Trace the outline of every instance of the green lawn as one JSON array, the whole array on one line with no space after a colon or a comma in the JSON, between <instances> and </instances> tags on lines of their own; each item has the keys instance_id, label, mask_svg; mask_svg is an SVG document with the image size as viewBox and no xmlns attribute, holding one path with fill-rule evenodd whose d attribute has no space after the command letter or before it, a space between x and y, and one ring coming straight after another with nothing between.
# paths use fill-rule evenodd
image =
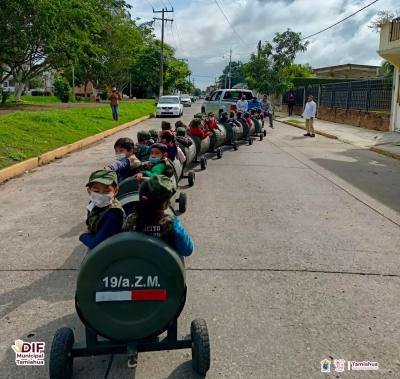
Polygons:
<instances>
[{"instance_id":1,"label":"green lawn","mask_svg":"<svg viewBox=\"0 0 400 379\"><path fill-rule=\"evenodd\" d=\"M305 124L303 123L305 122L297 120L293 119L288 119L290 120L286 120L289 122L301 125L301 124Z\"/></svg>"},{"instance_id":2,"label":"green lawn","mask_svg":"<svg viewBox=\"0 0 400 379\"><path fill-rule=\"evenodd\" d=\"M25 96L21 96L21 100L28 103L29 104L42 104L57 103L61 103L61 102L57 97L53 96L41 96L23 95ZM6 105L16 104L17 103L13 103L14 97L14 95L10 95L10 98L6 101Z\"/></svg>"},{"instance_id":3,"label":"green lawn","mask_svg":"<svg viewBox=\"0 0 400 379\"><path fill-rule=\"evenodd\" d=\"M67 110L55 110L35 112L17 112L12 114L1 116L0 131L0 169L7 167L23 160L39 156L44 153L112 128L147 115L155 113L154 99L141 103L124 103L119 105L119 122L113 121L110 106L90 107Z\"/></svg>"}]
</instances>

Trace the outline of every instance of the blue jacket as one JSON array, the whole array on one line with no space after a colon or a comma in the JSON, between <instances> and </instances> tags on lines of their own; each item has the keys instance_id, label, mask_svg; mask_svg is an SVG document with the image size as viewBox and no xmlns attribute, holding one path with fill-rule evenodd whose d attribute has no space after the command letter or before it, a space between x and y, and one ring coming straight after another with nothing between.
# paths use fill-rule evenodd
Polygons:
<instances>
[{"instance_id":1,"label":"blue jacket","mask_svg":"<svg viewBox=\"0 0 400 379\"><path fill-rule=\"evenodd\" d=\"M174 219L175 241L175 249L183 256L189 256L192 254L193 250L193 243L191 239L182 226L179 222L179 220L177 216L175 216Z\"/></svg>"},{"instance_id":2,"label":"blue jacket","mask_svg":"<svg viewBox=\"0 0 400 379\"><path fill-rule=\"evenodd\" d=\"M131 168L129 159L125 158L120 161L118 161L114 163L109 166L112 170L116 172L118 177L118 182L120 183L127 178L131 176Z\"/></svg>"},{"instance_id":3,"label":"blue jacket","mask_svg":"<svg viewBox=\"0 0 400 379\"><path fill-rule=\"evenodd\" d=\"M255 101L252 100L248 102L248 108L249 112L252 108L257 107L255 108L260 108L260 103L257 99L257 101Z\"/></svg>"}]
</instances>

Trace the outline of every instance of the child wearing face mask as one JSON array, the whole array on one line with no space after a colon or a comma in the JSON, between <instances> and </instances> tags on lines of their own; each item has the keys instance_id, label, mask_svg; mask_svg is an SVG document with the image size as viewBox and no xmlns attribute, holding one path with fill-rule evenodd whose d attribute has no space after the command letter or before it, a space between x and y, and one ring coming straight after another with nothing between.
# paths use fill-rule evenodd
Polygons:
<instances>
[{"instance_id":1,"label":"child wearing face mask","mask_svg":"<svg viewBox=\"0 0 400 379\"><path fill-rule=\"evenodd\" d=\"M149 162L144 162L144 166L146 170L133 176L133 178L139 180L143 177L152 177L158 175L164 175L168 177L173 177L173 169L167 159L168 151L167 146L161 143L154 143L150 153Z\"/></svg>"},{"instance_id":2,"label":"child wearing face mask","mask_svg":"<svg viewBox=\"0 0 400 379\"><path fill-rule=\"evenodd\" d=\"M114 163L108 166L104 167L105 170L113 171L117 173L119 183L132 175L132 170L136 170L142 166L142 162L134 155L134 142L129 138L120 138L114 143L114 148L117 162Z\"/></svg>"},{"instance_id":3,"label":"child wearing face mask","mask_svg":"<svg viewBox=\"0 0 400 379\"><path fill-rule=\"evenodd\" d=\"M153 141L149 132L147 131L141 130L137 132L137 138L138 142L134 146L134 150L135 154L138 159L142 159L150 154L151 144L152 146Z\"/></svg>"},{"instance_id":4,"label":"child wearing face mask","mask_svg":"<svg viewBox=\"0 0 400 379\"><path fill-rule=\"evenodd\" d=\"M168 151L167 158L171 160L172 161L176 159L178 146L175 137L175 135L172 130L167 130L162 133L161 138L161 142L166 146L167 146Z\"/></svg>"},{"instance_id":5,"label":"child wearing face mask","mask_svg":"<svg viewBox=\"0 0 400 379\"><path fill-rule=\"evenodd\" d=\"M88 213L86 223L88 229L79 233L79 240L91 250L105 240L121 232L126 216L121 204L114 198L118 192L117 175L114 171L104 170L99 170L94 172L90 176L89 181L86 185L91 202L87 207Z\"/></svg>"}]
</instances>

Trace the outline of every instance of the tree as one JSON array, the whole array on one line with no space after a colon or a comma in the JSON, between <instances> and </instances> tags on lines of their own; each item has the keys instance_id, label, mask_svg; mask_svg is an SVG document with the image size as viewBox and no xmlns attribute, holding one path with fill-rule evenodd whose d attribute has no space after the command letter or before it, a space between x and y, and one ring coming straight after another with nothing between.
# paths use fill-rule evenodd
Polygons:
<instances>
[{"instance_id":1,"label":"tree","mask_svg":"<svg viewBox=\"0 0 400 379\"><path fill-rule=\"evenodd\" d=\"M274 47L270 42L266 41L257 54L252 54L249 62L244 65L244 71L247 76L247 83L250 89L254 89L258 92L268 94L282 94L288 91L292 85L291 81L293 72L300 71L307 74L308 69L304 70L303 66L301 67L290 67L292 66L297 53L306 51L309 42L302 42L301 37L301 33L297 33L288 29L283 33L276 33L273 41Z\"/></svg>"},{"instance_id":2,"label":"tree","mask_svg":"<svg viewBox=\"0 0 400 379\"><path fill-rule=\"evenodd\" d=\"M383 74L385 78L392 78L394 73L394 65L387 61L383 61L381 65Z\"/></svg>"},{"instance_id":3,"label":"tree","mask_svg":"<svg viewBox=\"0 0 400 379\"><path fill-rule=\"evenodd\" d=\"M292 79L302 77L309 78L313 73L313 71L309 64L304 65L298 64L293 64L288 67L284 68L284 71L283 69L284 75L290 80L294 80Z\"/></svg>"},{"instance_id":4,"label":"tree","mask_svg":"<svg viewBox=\"0 0 400 379\"><path fill-rule=\"evenodd\" d=\"M200 96L202 92L201 89L197 88L195 88L194 91L194 96Z\"/></svg>"},{"instance_id":5,"label":"tree","mask_svg":"<svg viewBox=\"0 0 400 379\"><path fill-rule=\"evenodd\" d=\"M246 77L246 75L243 70L243 64L241 61L235 62L237 61L232 61L231 64L231 88L235 85L244 81ZM225 78L226 80L226 85L228 88L229 82L229 63L223 70L223 74L219 77L218 81L223 84L221 85L225 87Z\"/></svg>"},{"instance_id":6,"label":"tree","mask_svg":"<svg viewBox=\"0 0 400 379\"><path fill-rule=\"evenodd\" d=\"M68 103L69 99L70 91L70 87L68 81L65 77L59 76L57 76L54 82L55 96L60 99L63 103Z\"/></svg>"},{"instance_id":7,"label":"tree","mask_svg":"<svg viewBox=\"0 0 400 379\"><path fill-rule=\"evenodd\" d=\"M393 11L381 11L377 13L376 18L371 21L368 26L368 28L372 29L375 33L380 33L380 26L386 23L390 22L394 19L400 16L400 10L397 10Z\"/></svg>"},{"instance_id":8,"label":"tree","mask_svg":"<svg viewBox=\"0 0 400 379\"><path fill-rule=\"evenodd\" d=\"M44 83L42 79L38 78L35 78L29 81L29 89L33 89L42 88L40 89L44 88Z\"/></svg>"}]
</instances>

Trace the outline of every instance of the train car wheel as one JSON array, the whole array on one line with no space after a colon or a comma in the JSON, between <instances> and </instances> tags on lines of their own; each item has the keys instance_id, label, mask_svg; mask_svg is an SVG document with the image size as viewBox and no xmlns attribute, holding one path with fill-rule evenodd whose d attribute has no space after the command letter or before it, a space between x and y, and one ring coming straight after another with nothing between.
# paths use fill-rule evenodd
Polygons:
<instances>
[{"instance_id":1,"label":"train car wheel","mask_svg":"<svg viewBox=\"0 0 400 379\"><path fill-rule=\"evenodd\" d=\"M49 366L49 375L50 379L70 379L72 375L73 364L72 347L75 341L73 332L70 328L64 327L57 330L54 336L51 348Z\"/></svg>"},{"instance_id":2,"label":"train car wheel","mask_svg":"<svg viewBox=\"0 0 400 379\"><path fill-rule=\"evenodd\" d=\"M264 135L262 134L260 134L260 141L263 141Z\"/></svg>"},{"instance_id":3,"label":"train car wheel","mask_svg":"<svg viewBox=\"0 0 400 379\"><path fill-rule=\"evenodd\" d=\"M207 167L207 159L204 157L202 157L201 160L201 166L202 170L205 170Z\"/></svg>"},{"instance_id":4,"label":"train car wheel","mask_svg":"<svg viewBox=\"0 0 400 379\"><path fill-rule=\"evenodd\" d=\"M192 359L193 369L199 374L204 376L210 368L210 345L208 329L205 320L201 319L194 319L191 324L192 351Z\"/></svg>"},{"instance_id":5,"label":"train car wheel","mask_svg":"<svg viewBox=\"0 0 400 379\"><path fill-rule=\"evenodd\" d=\"M217 156L219 159L222 158L223 154L222 148L218 148L217 151Z\"/></svg>"},{"instance_id":6,"label":"train car wheel","mask_svg":"<svg viewBox=\"0 0 400 379\"><path fill-rule=\"evenodd\" d=\"M267 133L265 129L263 132L263 133L265 137Z\"/></svg>"},{"instance_id":7,"label":"train car wheel","mask_svg":"<svg viewBox=\"0 0 400 379\"><path fill-rule=\"evenodd\" d=\"M195 182L195 172L192 170L191 169L188 173L188 180L189 184L191 187L194 186Z\"/></svg>"},{"instance_id":8,"label":"train car wheel","mask_svg":"<svg viewBox=\"0 0 400 379\"><path fill-rule=\"evenodd\" d=\"M179 210L181 213L185 213L186 212L187 202L187 197L186 193L182 192L180 193L179 202Z\"/></svg>"}]
</instances>

